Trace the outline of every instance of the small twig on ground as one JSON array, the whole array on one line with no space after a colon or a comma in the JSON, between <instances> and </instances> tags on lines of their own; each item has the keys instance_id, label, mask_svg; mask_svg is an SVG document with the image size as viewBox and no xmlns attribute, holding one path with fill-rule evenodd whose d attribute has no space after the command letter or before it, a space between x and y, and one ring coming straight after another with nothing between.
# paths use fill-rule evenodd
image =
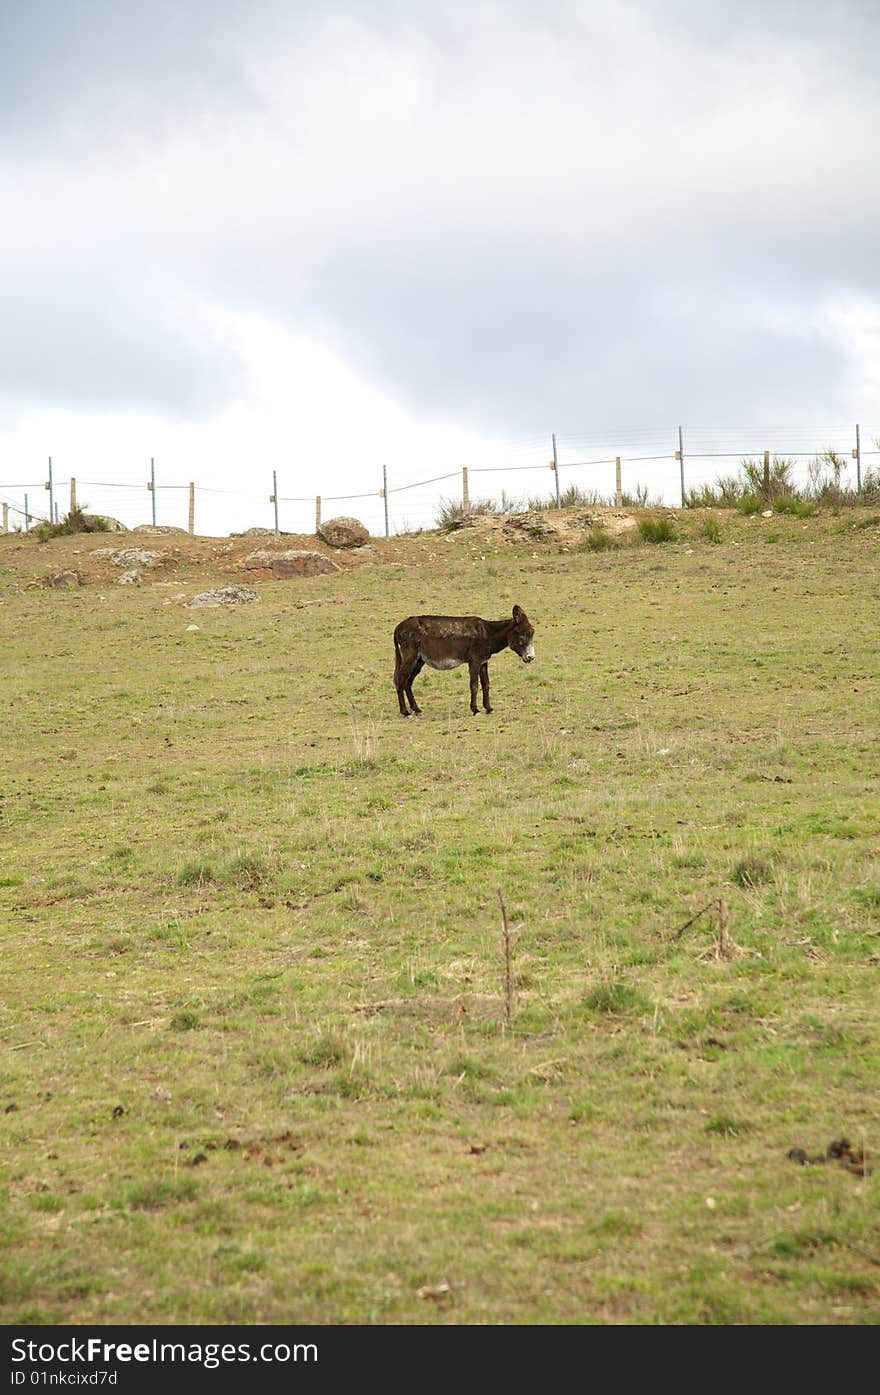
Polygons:
<instances>
[{"instance_id":1,"label":"small twig on ground","mask_svg":"<svg viewBox=\"0 0 880 1395\"><path fill-rule=\"evenodd\" d=\"M846 1241L842 1242L849 1248L874 1265L880 1267L880 1259L851 1242Z\"/></svg>"},{"instance_id":2,"label":"small twig on ground","mask_svg":"<svg viewBox=\"0 0 880 1395\"><path fill-rule=\"evenodd\" d=\"M699 910L677 931L672 936L673 941L678 940L699 918L713 907L714 902L711 901Z\"/></svg>"},{"instance_id":3,"label":"small twig on ground","mask_svg":"<svg viewBox=\"0 0 880 1395\"><path fill-rule=\"evenodd\" d=\"M505 963L505 1017L507 1027L511 1025L513 998L513 988L511 946L511 938L506 905L503 894L499 888L498 892L503 921L502 944Z\"/></svg>"}]
</instances>

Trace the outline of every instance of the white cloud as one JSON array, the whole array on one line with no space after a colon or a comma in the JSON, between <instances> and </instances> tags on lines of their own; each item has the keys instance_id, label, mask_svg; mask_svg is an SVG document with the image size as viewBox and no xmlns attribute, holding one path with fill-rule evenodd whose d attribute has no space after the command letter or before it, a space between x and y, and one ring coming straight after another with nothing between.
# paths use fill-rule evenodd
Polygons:
<instances>
[{"instance_id":1,"label":"white cloud","mask_svg":"<svg viewBox=\"0 0 880 1395\"><path fill-rule=\"evenodd\" d=\"M0 432L3 459L44 453L46 438L62 434L72 454L151 437L173 454L217 462L230 441L265 460L280 448L314 459L342 482L399 453L430 474L440 453L495 459L500 438L545 440L552 429L579 437L690 419L834 421L858 417L878 374L877 336L867 329L880 293L874 244L880 201L872 164L880 102L866 58L878 29L874 7L626 1L591 4L304 4L235 0L152 7L102 0L74 7L39 0L0 19L0 97L9 118L0 129L0 394L17 430Z\"/></svg>"}]
</instances>

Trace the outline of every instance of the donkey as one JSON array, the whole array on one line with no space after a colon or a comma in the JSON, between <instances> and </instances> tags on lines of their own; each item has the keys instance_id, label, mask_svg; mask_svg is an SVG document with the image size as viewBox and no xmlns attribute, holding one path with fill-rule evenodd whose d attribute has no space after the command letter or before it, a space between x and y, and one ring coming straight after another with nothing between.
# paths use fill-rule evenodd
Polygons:
<instances>
[{"instance_id":1,"label":"donkey","mask_svg":"<svg viewBox=\"0 0 880 1395\"><path fill-rule=\"evenodd\" d=\"M535 659L533 639L534 629L521 607L514 605L511 619L489 621L476 617L412 616L399 623L394 631L395 661L394 681L402 717L408 717L407 700L412 714L420 716L421 710L413 696L412 683L425 664L437 670L449 670L466 663L469 667L471 712L477 716L477 683L481 683L483 706L486 713L490 713L488 663L491 656L509 646L527 664Z\"/></svg>"}]
</instances>

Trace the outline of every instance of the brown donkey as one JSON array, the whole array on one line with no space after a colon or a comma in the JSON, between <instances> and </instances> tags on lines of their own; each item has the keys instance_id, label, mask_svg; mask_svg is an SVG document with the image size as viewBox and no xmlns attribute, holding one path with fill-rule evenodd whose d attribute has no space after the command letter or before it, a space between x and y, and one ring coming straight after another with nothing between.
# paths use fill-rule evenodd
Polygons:
<instances>
[{"instance_id":1,"label":"brown donkey","mask_svg":"<svg viewBox=\"0 0 880 1395\"><path fill-rule=\"evenodd\" d=\"M488 621L478 617L412 616L399 623L394 631L395 661L394 683L397 690L401 716L408 717L407 700L412 714L419 715L421 711L413 696L412 683L425 664L437 670L449 670L466 663L469 667L471 712L477 714L477 683L481 684L484 710L490 713L488 663L491 656L509 646L527 664L535 659L533 639L534 628L523 610L517 605L513 607L511 620Z\"/></svg>"}]
</instances>

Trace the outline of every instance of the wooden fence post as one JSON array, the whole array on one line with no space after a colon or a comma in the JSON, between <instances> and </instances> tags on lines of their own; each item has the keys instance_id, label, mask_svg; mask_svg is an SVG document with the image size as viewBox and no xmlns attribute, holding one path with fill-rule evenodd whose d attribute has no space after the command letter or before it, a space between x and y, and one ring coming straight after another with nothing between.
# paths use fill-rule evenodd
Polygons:
<instances>
[{"instance_id":1,"label":"wooden fence post","mask_svg":"<svg viewBox=\"0 0 880 1395\"><path fill-rule=\"evenodd\" d=\"M678 426L678 438L679 446L676 453L676 457L680 463L680 473L681 505L683 510L686 506L685 475L683 443L682 427Z\"/></svg>"},{"instance_id":2,"label":"wooden fence post","mask_svg":"<svg viewBox=\"0 0 880 1395\"><path fill-rule=\"evenodd\" d=\"M194 482L189 482L189 504L188 527L190 535L194 534L195 487Z\"/></svg>"},{"instance_id":3,"label":"wooden fence post","mask_svg":"<svg viewBox=\"0 0 880 1395\"><path fill-rule=\"evenodd\" d=\"M468 467L462 467L462 508L467 511L470 506L469 492Z\"/></svg>"},{"instance_id":4,"label":"wooden fence post","mask_svg":"<svg viewBox=\"0 0 880 1395\"><path fill-rule=\"evenodd\" d=\"M615 506L619 508L622 504L622 486L621 463L621 457L615 457Z\"/></svg>"},{"instance_id":5,"label":"wooden fence post","mask_svg":"<svg viewBox=\"0 0 880 1395\"><path fill-rule=\"evenodd\" d=\"M321 525L321 496L316 496L315 505L316 515L316 523L315 528L316 534L319 530Z\"/></svg>"},{"instance_id":6,"label":"wooden fence post","mask_svg":"<svg viewBox=\"0 0 880 1395\"><path fill-rule=\"evenodd\" d=\"M764 450L763 473L763 488L765 501L769 501L770 495L770 454L769 450Z\"/></svg>"},{"instance_id":7,"label":"wooden fence post","mask_svg":"<svg viewBox=\"0 0 880 1395\"><path fill-rule=\"evenodd\" d=\"M4 503L2 506L3 516L3 521L2 530L4 533L8 531L8 505Z\"/></svg>"},{"instance_id":8,"label":"wooden fence post","mask_svg":"<svg viewBox=\"0 0 880 1395\"><path fill-rule=\"evenodd\" d=\"M72 513L76 511L77 507L76 485L76 481L74 477L71 477L70 484L70 510Z\"/></svg>"}]
</instances>

